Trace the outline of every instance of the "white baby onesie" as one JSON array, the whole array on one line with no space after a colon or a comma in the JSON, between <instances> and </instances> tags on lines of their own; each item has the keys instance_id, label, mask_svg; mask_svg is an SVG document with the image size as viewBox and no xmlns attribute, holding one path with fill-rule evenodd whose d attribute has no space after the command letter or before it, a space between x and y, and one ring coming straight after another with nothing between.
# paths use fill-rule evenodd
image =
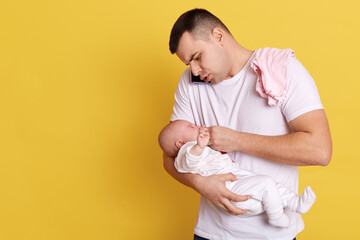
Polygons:
<instances>
[{"instance_id":1,"label":"white baby onesie","mask_svg":"<svg viewBox=\"0 0 360 240\"><path fill-rule=\"evenodd\" d=\"M249 171L240 168L238 164L232 161L228 154L223 154L208 147L206 147L200 156L195 156L190 153L190 149L196 144L196 140L183 145L178 154L175 160L175 166L178 171L184 173L192 173L199 174L203 176L207 176L219 174L232 173L239 179L233 182L230 181L226 182L226 187L231 191L239 195L248 195L252 198L244 202L233 202L237 207L248 211L244 215L250 216L260 214L266 212L271 225L279 227L289 227L289 219L284 213L283 208L288 207L291 211L303 214L307 212L313 204L316 198L315 194L310 187L306 187L303 193L300 197L295 193L276 183L271 177L263 175L257 175Z\"/></svg>"}]
</instances>

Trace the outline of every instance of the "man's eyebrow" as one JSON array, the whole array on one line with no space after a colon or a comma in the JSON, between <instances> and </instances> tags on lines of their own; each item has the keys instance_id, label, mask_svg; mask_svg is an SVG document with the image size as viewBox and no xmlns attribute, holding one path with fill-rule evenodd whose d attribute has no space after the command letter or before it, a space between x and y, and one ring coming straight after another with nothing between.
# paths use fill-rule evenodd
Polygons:
<instances>
[{"instance_id":1,"label":"man's eyebrow","mask_svg":"<svg viewBox=\"0 0 360 240\"><path fill-rule=\"evenodd\" d=\"M193 54L192 55L190 58L190 60L189 60L187 64L186 62L186 66L188 66L191 61L192 61L194 57L199 51L198 51Z\"/></svg>"}]
</instances>

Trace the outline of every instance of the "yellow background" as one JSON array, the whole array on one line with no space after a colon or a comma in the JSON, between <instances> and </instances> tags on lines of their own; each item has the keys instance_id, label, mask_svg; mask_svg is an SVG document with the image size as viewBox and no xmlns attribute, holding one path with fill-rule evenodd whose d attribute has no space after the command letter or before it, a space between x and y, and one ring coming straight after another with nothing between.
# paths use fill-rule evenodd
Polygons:
<instances>
[{"instance_id":1,"label":"yellow background","mask_svg":"<svg viewBox=\"0 0 360 240\"><path fill-rule=\"evenodd\" d=\"M307 226L297 239L360 239L359 216L360 212L359 105L359 5L356 0L332 1L319 0L285 1L208 1L148 1L98 0L34 1L0 0L0 240L117 239L191 239L199 197L196 192L178 183L163 171L161 152L157 143L157 134L169 120L172 109L174 92L180 75L186 67L168 51L169 33L174 22L181 13L195 7L206 8L223 20L240 44L250 49L265 47L292 48L316 81L330 124L334 146L332 162L328 167L301 167L300 190L307 185L313 186L318 198L312 209L304 217Z\"/></svg>"}]
</instances>

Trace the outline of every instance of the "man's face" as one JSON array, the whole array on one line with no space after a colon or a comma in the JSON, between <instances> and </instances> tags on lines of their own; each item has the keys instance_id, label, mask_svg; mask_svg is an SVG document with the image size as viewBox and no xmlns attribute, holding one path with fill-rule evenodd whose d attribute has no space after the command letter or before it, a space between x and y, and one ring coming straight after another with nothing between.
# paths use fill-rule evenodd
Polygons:
<instances>
[{"instance_id":1,"label":"man's face","mask_svg":"<svg viewBox=\"0 0 360 240\"><path fill-rule=\"evenodd\" d=\"M228 60L221 42L214 35L210 34L208 40L195 39L191 33L185 32L180 39L178 49L176 54L180 59L181 61L190 66L192 73L196 76L200 75L200 78L206 82L211 82L212 84L216 84L229 77L226 75L229 73L230 65L227 60Z\"/></svg>"}]
</instances>

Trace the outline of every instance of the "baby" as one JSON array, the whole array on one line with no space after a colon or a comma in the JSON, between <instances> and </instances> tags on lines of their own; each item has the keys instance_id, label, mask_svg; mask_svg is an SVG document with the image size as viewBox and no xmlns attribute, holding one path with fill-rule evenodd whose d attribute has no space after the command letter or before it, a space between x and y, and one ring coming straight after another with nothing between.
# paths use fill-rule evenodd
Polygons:
<instances>
[{"instance_id":1,"label":"baby","mask_svg":"<svg viewBox=\"0 0 360 240\"><path fill-rule=\"evenodd\" d=\"M254 173L241 169L237 163L233 162L227 154L223 154L208 147L209 137L209 132L205 126L199 127L187 121L181 120L177 120L167 125L161 132L159 136L159 143L164 152L172 156L178 155L175 159L175 167L179 172L186 173L193 173L207 176L217 174L233 173L239 180L232 182L230 181L226 182L226 187L231 191L239 195L248 195L252 197L248 200L243 202L233 202L237 207L248 211L243 215L257 215L261 213L266 212L270 224L277 227L289 227L289 217L284 214L283 208L287 207L292 211L301 214L306 213L311 207L315 201L316 196L310 187L306 187L302 195L300 196L279 184L275 183L273 179L268 176L258 175Z\"/></svg>"}]
</instances>

